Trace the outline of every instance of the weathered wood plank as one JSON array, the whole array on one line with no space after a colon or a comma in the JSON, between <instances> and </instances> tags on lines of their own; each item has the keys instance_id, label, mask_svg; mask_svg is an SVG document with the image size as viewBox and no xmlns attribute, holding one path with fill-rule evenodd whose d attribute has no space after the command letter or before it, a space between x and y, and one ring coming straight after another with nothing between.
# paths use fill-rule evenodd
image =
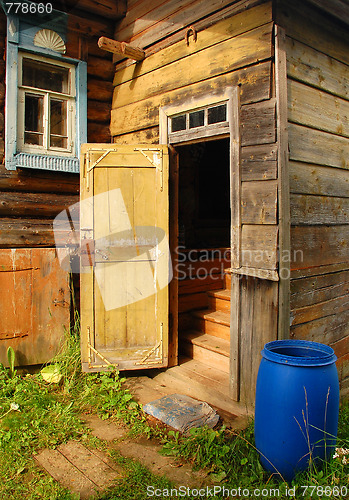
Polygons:
<instances>
[{"instance_id":1,"label":"weathered wood plank","mask_svg":"<svg viewBox=\"0 0 349 500\"><path fill-rule=\"evenodd\" d=\"M306 323L296 325L291 327L291 331L290 334L291 338L304 339L329 344L341 339L349 334L349 311L345 309L345 311L329 315L315 319Z\"/></svg>"},{"instance_id":2,"label":"weathered wood plank","mask_svg":"<svg viewBox=\"0 0 349 500\"><path fill-rule=\"evenodd\" d=\"M184 39L152 55L150 55L139 65L133 64L125 68L116 71L114 81L115 86L122 84L158 69L209 47L217 44L265 24L272 21L270 4L268 3L240 13L232 17L223 20L203 30L198 32L198 38L196 42L187 46Z\"/></svg>"},{"instance_id":3,"label":"weathered wood plank","mask_svg":"<svg viewBox=\"0 0 349 500\"><path fill-rule=\"evenodd\" d=\"M202 293L197 293L182 295L179 297L178 304L178 312L181 313L196 309L202 309L207 308L209 303L208 296L206 292L200 292Z\"/></svg>"},{"instance_id":4,"label":"weathered wood plank","mask_svg":"<svg viewBox=\"0 0 349 500\"><path fill-rule=\"evenodd\" d=\"M115 0L79 0L78 5L75 0L65 0L65 4L73 8L77 6L83 11L91 12L96 15L110 19L116 20L122 18L126 12L126 0L118 0L116 3Z\"/></svg>"},{"instance_id":5,"label":"weathered wood plank","mask_svg":"<svg viewBox=\"0 0 349 500\"><path fill-rule=\"evenodd\" d=\"M83 18L80 13L79 15L70 13L68 17L68 32L70 31L90 37L95 36L112 36L113 32L113 26L114 24L112 19L105 19L95 16L91 14L85 13Z\"/></svg>"},{"instance_id":6,"label":"weathered wood plank","mask_svg":"<svg viewBox=\"0 0 349 500\"><path fill-rule=\"evenodd\" d=\"M115 135L113 138L113 142L119 144L159 144L159 126L155 127L151 127L146 129L141 130L120 135Z\"/></svg>"},{"instance_id":7,"label":"weathered wood plank","mask_svg":"<svg viewBox=\"0 0 349 500\"><path fill-rule=\"evenodd\" d=\"M348 261L349 247L349 225L339 225L337 226L301 226L291 227L291 269L301 269L328 265L331 264L345 263Z\"/></svg>"},{"instance_id":8,"label":"weathered wood plank","mask_svg":"<svg viewBox=\"0 0 349 500\"><path fill-rule=\"evenodd\" d=\"M349 198L343 198L324 196L320 196L297 194L291 194L290 200L291 216L291 224L294 225L339 224L349 224Z\"/></svg>"},{"instance_id":9,"label":"weathered wood plank","mask_svg":"<svg viewBox=\"0 0 349 500\"><path fill-rule=\"evenodd\" d=\"M223 288L223 278L219 274L211 276L210 275L202 277L202 276L198 279L188 279L179 281L179 291L178 289L180 295L184 294L188 294L197 293L210 290L215 290Z\"/></svg>"},{"instance_id":10,"label":"weathered wood plank","mask_svg":"<svg viewBox=\"0 0 349 500\"><path fill-rule=\"evenodd\" d=\"M330 273L345 271L349 269L349 262L344 262L342 263L332 264L315 267L302 269L295 269L291 270L291 280L295 280L303 278L319 276Z\"/></svg>"},{"instance_id":11,"label":"weathered wood plank","mask_svg":"<svg viewBox=\"0 0 349 500\"><path fill-rule=\"evenodd\" d=\"M322 130L345 137L349 137L349 101L337 97L299 82L288 79L288 84L287 88L288 96L288 118L290 122L301 124L318 130Z\"/></svg>"},{"instance_id":12,"label":"weathered wood plank","mask_svg":"<svg viewBox=\"0 0 349 500\"><path fill-rule=\"evenodd\" d=\"M346 99L349 99L349 87L348 66L323 53L295 40L287 37L286 41L287 49L287 68L288 76L330 93Z\"/></svg>"},{"instance_id":13,"label":"weathered wood plank","mask_svg":"<svg viewBox=\"0 0 349 500\"><path fill-rule=\"evenodd\" d=\"M277 224L277 181L251 181L249 182L242 182L241 205L241 218L243 224Z\"/></svg>"},{"instance_id":14,"label":"weathered wood plank","mask_svg":"<svg viewBox=\"0 0 349 500\"><path fill-rule=\"evenodd\" d=\"M336 297L344 295L349 292L349 271L343 271L319 276L303 278L291 281L291 307L294 309L310 305L332 299Z\"/></svg>"},{"instance_id":15,"label":"weathered wood plank","mask_svg":"<svg viewBox=\"0 0 349 500\"><path fill-rule=\"evenodd\" d=\"M259 103L247 105L241 107L241 144L242 146L274 143L276 139L276 115L275 100L271 98L270 100Z\"/></svg>"},{"instance_id":16,"label":"weathered wood plank","mask_svg":"<svg viewBox=\"0 0 349 500\"><path fill-rule=\"evenodd\" d=\"M250 404L254 404L256 379L261 357L261 351L266 343L277 339L277 331L278 325L276 312L278 308L278 283L249 277L247 278L242 278L241 303L241 334L240 338L241 346L240 356L241 400Z\"/></svg>"},{"instance_id":17,"label":"weathered wood plank","mask_svg":"<svg viewBox=\"0 0 349 500\"><path fill-rule=\"evenodd\" d=\"M331 134L326 132L315 130L295 124L289 124L289 135L290 159L292 160L317 164L318 165L331 166L345 169L349 169L349 139Z\"/></svg>"},{"instance_id":18,"label":"weathered wood plank","mask_svg":"<svg viewBox=\"0 0 349 500\"><path fill-rule=\"evenodd\" d=\"M245 225L242 226L241 259L241 264L246 267L266 269L277 269L277 243L278 227L275 225Z\"/></svg>"},{"instance_id":19,"label":"weathered wood plank","mask_svg":"<svg viewBox=\"0 0 349 500\"><path fill-rule=\"evenodd\" d=\"M270 63L266 62L209 79L189 86L178 89L138 102L136 101L126 106L120 108L118 101L114 101L113 109L111 113L111 129L113 135L120 134L130 131L158 125L159 121L159 107L167 105L170 103L174 105L187 101L189 91L192 95L219 94L224 88L240 85L241 100L242 104L257 102L261 100L269 99L270 95L270 90L271 68Z\"/></svg>"},{"instance_id":20,"label":"weathered wood plank","mask_svg":"<svg viewBox=\"0 0 349 500\"><path fill-rule=\"evenodd\" d=\"M21 249L2 249L0 253L0 287L3 291L0 306L1 325L0 330L0 362L8 366L6 351L10 345L15 351L15 366L46 363L57 353L64 340L64 330L69 326L70 314L70 304L69 273L61 268L54 249L35 249L31 248Z\"/></svg>"},{"instance_id":21,"label":"weathered wood plank","mask_svg":"<svg viewBox=\"0 0 349 500\"><path fill-rule=\"evenodd\" d=\"M203 2L199 0L194 1L182 0L179 4L178 0L170 0L155 10L155 17L156 21L154 24L154 13L150 13L143 18L138 17L130 26L121 31L117 31L118 40L133 41L139 46L143 48L148 46L183 28L192 24L199 19L202 19L218 10L223 8L232 2L229 0L212 0L209 2Z\"/></svg>"},{"instance_id":22,"label":"weathered wood plank","mask_svg":"<svg viewBox=\"0 0 349 500\"><path fill-rule=\"evenodd\" d=\"M334 298L327 301L318 303L293 310L291 312L291 326L298 324L305 323L316 319L341 313L341 312L349 310L349 296L347 293L346 295Z\"/></svg>"},{"instance_id":23,"label":"weathered wood plank","mask_svg":"<svg viewBox=\"0 0 349 500\"><path fill-rule=\"evenodd\" d=\"M121 106L173 90L247 66L271 57L272 46L271 37L272 23L266 25L218 44L162 67L124 84L114 87L113 108L117 105Z\"/></svg>"},{"instance_id":24,"label":"weathered wood plank","mask_svg":"<svg viewBox=\"0 0 349 500\"><path fill-rule=\"evenodd\" d=\"M288 36L298 41L306 44L346 64L349 64L348 41L348 31L345 27L334 21L330 20L329 16L316 10L311 6L298 0L293 0L292 3L283 1L280 3L276 13L276 22L284 27ZM311 24L308 20L311 19Z\"/></svg>"},{"instance_id":25,"label":"weathered wood plank","mask_svg":"<svg viewBox=\"0 0 349 500\"><path fill-rule=\"evenodd\" d=\"M330 196L345 198L349 198L349 171L345 170L305 163L290 161L290 192L297 194L304 194Z\"/></svg>"},{"instance_id":26,"label":"weathered wood plank","mask_svg":"<svg viewBox=\"0 0 349 500\"><path fill-rule=\"evenodd\" d=\"M255 181L273 179L277 179L277 148L275 144L266 144L268 145L246 146L241 148L241 162L242 164L241 169L242 181Z\"/></svg>"}]
</instances>

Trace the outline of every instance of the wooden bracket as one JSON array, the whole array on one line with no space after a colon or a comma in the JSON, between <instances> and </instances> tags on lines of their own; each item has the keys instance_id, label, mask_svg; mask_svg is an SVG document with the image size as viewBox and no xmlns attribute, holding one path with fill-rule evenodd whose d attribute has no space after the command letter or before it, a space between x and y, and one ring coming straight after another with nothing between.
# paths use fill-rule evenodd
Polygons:
<instances>
[{"instance_id":1,"label":"wooden bracket","mask_svg":"<svg viewBox=\"0 0 349 500\"><path fill-rule=\"evenodd\" d=\"M100 37L98 41L98 47L103 50L117 54L120 56L138 61L144 60L145 56L145 52L141 49L137 47L133 47L129 44L125 42L121 42L105 37Z\"/></svg>"}]
</instances>

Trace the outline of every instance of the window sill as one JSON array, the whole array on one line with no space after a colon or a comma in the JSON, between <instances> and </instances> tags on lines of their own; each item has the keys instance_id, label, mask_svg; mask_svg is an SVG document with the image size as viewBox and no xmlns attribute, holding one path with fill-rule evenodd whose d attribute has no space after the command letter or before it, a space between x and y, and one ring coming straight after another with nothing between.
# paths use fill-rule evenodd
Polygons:
<instances>
[{"instance_id":1,"label":"window sill","mask_svg":"<svg viewBox=\"0 0 349 500\"><path fill-rule=\"evenodd\" d=\"M65 172L75 173L79 173L79 159L76 157L56 156L44 155L25 153L19 153L13 156L12 162L13 168L29 168L45 170Z\"/></svg>"}]
</instances>

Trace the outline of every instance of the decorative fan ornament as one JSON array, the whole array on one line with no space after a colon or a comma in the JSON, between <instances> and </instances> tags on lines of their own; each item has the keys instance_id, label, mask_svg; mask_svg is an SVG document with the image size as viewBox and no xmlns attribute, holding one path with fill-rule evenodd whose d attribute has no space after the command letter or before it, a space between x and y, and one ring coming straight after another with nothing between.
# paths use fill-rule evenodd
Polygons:
<instances>
[{"instance_id":1,"label":"decorative fan ornament","mask_svg":"<svg viewBox=\"0 0 349 500\"><path fill-rule=\"evenodd\" d=\"M66 46L63 40L59 34L52 30L46 29L40 29L36 34L34 38L34 45L40 47L52 50L64 54L66 51Z\"/></svg>"}]
</instances>

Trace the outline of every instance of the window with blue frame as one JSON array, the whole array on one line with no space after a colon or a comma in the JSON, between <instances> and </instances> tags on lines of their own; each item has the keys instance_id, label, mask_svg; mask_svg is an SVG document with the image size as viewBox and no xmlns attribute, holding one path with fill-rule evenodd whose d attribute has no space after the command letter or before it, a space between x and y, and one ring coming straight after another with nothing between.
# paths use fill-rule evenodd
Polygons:
<instances>
[{"instance_id":1,"label":"window with blue frame","mask_svg":"<svg viewBox=\"0 0 349 500\"><path fill-rule=\"evenodd\" d=\"M8 15L6 74L5 162L7 169L28 168L70 172L79 172L79 157L80 145L87 140L87 62L65 57L66 24L67 14L55 11L44 19L41 17L17 15Z\"/></svg>"}]
</instances>

